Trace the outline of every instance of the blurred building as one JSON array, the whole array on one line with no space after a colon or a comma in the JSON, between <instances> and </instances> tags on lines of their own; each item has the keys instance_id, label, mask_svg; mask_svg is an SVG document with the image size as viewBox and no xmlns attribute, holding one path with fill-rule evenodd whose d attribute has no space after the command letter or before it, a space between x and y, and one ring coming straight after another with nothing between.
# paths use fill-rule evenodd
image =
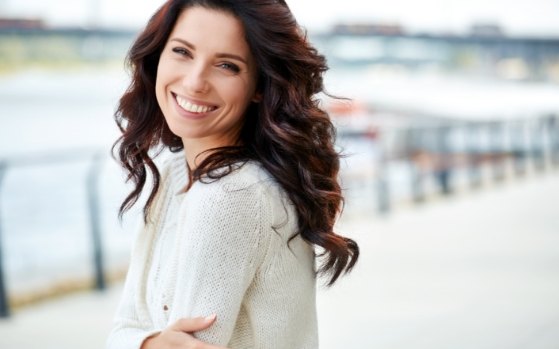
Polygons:
<instances>
[{"instance_id":1,"label":"blurred building","mask_svg":"<svg viewBox=\"0 0 559 349\"><path fill-rule=\"evenodd\" d=\"M109 28L55 27L47 26L41 19L0 18L0 60L3 64L5 69L10 69L14 67L24 67L30 64L46 65L59 64L77 64L87 62L93 62L122 61L136 33L135 31Z\"/></svg>"},{"instance_id":2,"label":"blurred building","mask_svg":"<svg viewBox=\"0 0 559 349\"><path fill-rule=\"evenodd\" d=\"M409 33L399 24L341 24L334 27L329 32L313 36L313 40L327 53L330 65L334 68L361 68L384 65L412 71L429 69L451 74L455 73L481 76L510 80L559 82L559 37L508 37L498 25L478 23L472 26L469 34L435 33Z\"/></svg>"},{"instance_id":3,"label":"blurred building","mask_svg":"<svg viewBox=\"0 0 559 349\"><path fill-rule=\"evenodd\" d=\"M0 17L0 30L14 30L37 29L41 29L45 28L44 22L40 19L13 18L6 18Z\"/></svg>"}]
</instances>

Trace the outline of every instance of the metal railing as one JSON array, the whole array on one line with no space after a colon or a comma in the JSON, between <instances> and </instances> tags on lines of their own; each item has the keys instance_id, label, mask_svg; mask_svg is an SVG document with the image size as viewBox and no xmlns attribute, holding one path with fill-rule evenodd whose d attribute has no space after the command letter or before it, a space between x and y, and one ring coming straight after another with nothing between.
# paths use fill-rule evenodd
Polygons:
<instances>
[{"instance_id":1,"label":"metal railing","mask_svg":"<svg viewBox=\"0 0 559 349\"><path fill-rule=\"evenodd\" d=\"M425 201L427 194L424 185L429 176L433 179L442 195L451 195L454 191L452 178L456 171L465 170L468 174L470 188L479 188L482 184L481 167L488 164L492 169L492 180L501 181L505 177L504 162L512 162L515 176L525 176L530 161L538 172L550 167L559 167L559 115L548 115L543 117L521 120L481 122L440 122L419 127L412 126L395 129L383 129L373 135L367 132L349 132L339 131L340 138L366 138L374 140L382 154L379 161L373 165L379 170L372 180L376 181L376 202L378 212L385 213L391 211L395 201L386 169L395 161L405 161L410 165L409 186L411 190L411 201L419 204ZM99 290L105 289L106 283L100 211L99 185L100 175L104 160L108 158L104 151L96 149L86 149L0 159L0 205L2 201L3 180L7 172L15 168L88 161L88 169L85 177L88 223L91 236L95 288ZM10 313L6 284L4 275L2 233L2 211L0 206L0 317L8 317ZM395 142L389 146L386 141L389 135Z\"/></svg>"},{"instance_id":2,"label":"metal railing","mask_svg":"<svg viewBox=\"0 0 559 349\"><path fill-rule=\"evenodd\" d=\"M466 172L471 190L482 186L482 167L490 167L490 181L501 182L508 176L518 177L525 176L529 167L540 173L549 168L559 167L559 115L551 114L542 117L499 121L438 121L419 126L381 129L374 133L339 130L340 139L370 139L380 151L381 155L372 166L376 168L376 200L376 206L379 213L386 213L390 211L395 202L388 172L389 167L396 162L404 162L408 164L409 174L410 201L420 204L426 200L425 182L429 180L437 184L439 194L446 196L453 194L456 190L453 179L458 171ZM505 165L512 165L513 173L507 173Z\"/></svg>"},{"instance_id":3,"label":"metal railing","mask_svg":"<svg viewBox=\"0 0 559 349\"><path fill-rule=\"evenodd\" d=\"M2 194L3 180L7 172L11 169L15 168L77 162L88 160L89 164L85 182L87 197L87 206L89 221L89 230L91 235L94 272L94 287L98 290L104 290L106 287L100 218L99 182L100 174L104 159L107 157L104 151L96 149L86 149L84 150L62 151L54 153L39 154L0 159L0 204L2 201ZM10 317L10 308L3 262L3 252L2 211L0 206L0 317Z\"/></svg>"}]
</instances>

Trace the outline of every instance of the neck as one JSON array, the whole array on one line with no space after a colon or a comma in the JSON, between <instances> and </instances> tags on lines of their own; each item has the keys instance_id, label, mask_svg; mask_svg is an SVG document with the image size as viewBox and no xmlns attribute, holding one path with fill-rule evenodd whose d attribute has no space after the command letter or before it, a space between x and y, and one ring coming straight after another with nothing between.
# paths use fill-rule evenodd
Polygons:
<instances>
[{"instance_id":1,"label":"neck","mask_svg":"<svg viewBox=\"0 0 559 349\"><path fill-rule=\"evenodd\" d=\"M188 166L189 171L191 172L197 168L212 152L207 150L222 147L235 145L231 143L217 144L213 143L207 146L202 146L201 142L197 141L193 142L183 142L184 148L183 150Z\"/></svg>"},{"instance_id":2,"label":"neck","mask_svg":"<svg viewBox=\"0 0 559 349\"><path fill-rule=\"evenodd\" d=\"M204 138L182 138L182 142L184 147L184 152L190 172L191 171L195 170L198 166L211 152L206 152L207 150L227 146L233 146L238 144L239 135L239 130L232 130L229 132L224 134L219 138L212 137Z\"/></svg>"},{"instance_id":3,"label":"neck","mask_svg":"<svg viewBox=\"0 0 559 349\"><path fill-rule=\"evenodd\" d=\"M206 150L210 148L206 148L200 147L200 143L192 142L192 144L186 143L183 140L184 148L184 153L188 167L190 173L197 168L200 163L204 160L208 153L201 154Z\"/></svg>"}]
</instances>

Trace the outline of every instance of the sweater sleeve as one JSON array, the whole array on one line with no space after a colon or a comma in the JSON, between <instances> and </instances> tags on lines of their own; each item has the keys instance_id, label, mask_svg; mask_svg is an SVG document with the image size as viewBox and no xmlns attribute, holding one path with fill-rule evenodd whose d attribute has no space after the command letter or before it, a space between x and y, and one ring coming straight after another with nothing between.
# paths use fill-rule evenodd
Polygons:
<instances>
[{"instance_id":1,"label":"sweater sleeve","mask_svg":"<svg viewBox=\"0 0 559 349\"><path fill-rule=\"evenodd\" d=\"M131 264L126 279L120 302L114 320L112 330L107 339L107 349L139 349L146 338L161 331L161 329L156 329L152 328L150 323L143 320L135 303L138 295L135 286L137 283L134 265Z\"/></svg>"},{"instance_id":2,"label":"sweater sleeve","mask_svg":"<svg viewBox=\"0 0 559 349\"><path fill-rule=\"evenodd\" d=\"M226 346L231 338L242 303L244 295L254 277L256 271L263 262L269 248L272 222L272 213L264 185L260 182L242 188L234 187L221 183L204 184L200 183L192 188L196 193L183 205L179 222L180 245L174 301L169 313L169 324L183 317L205 316L216 313L218 319L209 329L195 333L196 337L210 344Z\"/></svg>"},{"instance_id":3,"label":"sweater sleeve","mask_svg":"<svg viewBox=\"0 0 559 349\"><path fill-rule=\"evenodd\" d=\"M120 301L113 322L113 327L107 339L106 349L139 349L145 339L163 330L154 327L151 320L144 307L138 306L138 303L144 298L139 287L145 268L146 254L148 250L150 234L142 220L141 220L137 229L137 236L132 248L130 262ZM162 203L161 197L164 197L169 185L168 180L170 168L170 161L163 163L163 169L161 173L161 186L154 201L155 211L157 211Z\"/></svg>"}]
</instances>

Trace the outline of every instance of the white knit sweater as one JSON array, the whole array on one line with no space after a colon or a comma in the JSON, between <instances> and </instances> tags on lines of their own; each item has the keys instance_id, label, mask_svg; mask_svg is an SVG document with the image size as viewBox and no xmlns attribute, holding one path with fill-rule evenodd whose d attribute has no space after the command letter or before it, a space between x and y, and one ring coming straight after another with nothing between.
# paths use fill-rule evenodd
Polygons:
<instances>
[{"instance_id":1,"label":"white knit sweater","mask_svg":"<svg viewBox=\"0 0 559 349\"><path fill-rule=\"evenodd\" d=\"M188 180L184 155L180 154L169 159L163 169L160 189L153 204L148 224L142 227L132 251L130 266L112 331L108 339L107 349L139 349L145 338L162 330L180 318L217 314L217 320L209 329L195 333L196 337L206 342L234 349L316 349L318 345L315 292L314 249L299 236L286 244L297 228L295 210L285 193L269 174L257 162L249 162L222 178L211 183L195 182L187 193L180 193Z\"/></svg>"}]
</instances>

